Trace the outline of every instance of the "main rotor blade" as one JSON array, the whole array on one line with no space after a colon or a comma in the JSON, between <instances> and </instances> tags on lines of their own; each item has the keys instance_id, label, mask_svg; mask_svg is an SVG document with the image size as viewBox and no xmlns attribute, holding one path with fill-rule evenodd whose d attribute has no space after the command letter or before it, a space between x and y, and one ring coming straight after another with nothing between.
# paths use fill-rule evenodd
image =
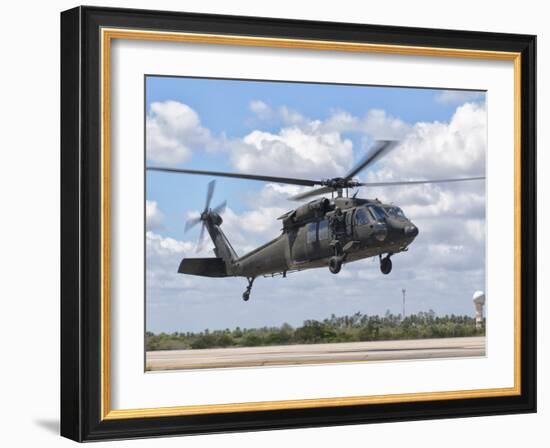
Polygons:
<instances>
[{"instance_id":1,"label":"main rotor blade","mask_svg":"<svg viewBox=\"0 0 550 448\"><path fill-rule=\"evenodd\" d=\"M205 206L204 211L208 211L211 201L214 191L216 182L217 181L213 180L209 182L207 189L207 193Z\"/></svg>"},{"instance_id":2,"label":"main rotor blade","mask_svg":"<svg viewBox=\"0 0 550 448\"><path fill-rule=\"evenodd\" d=\"M147 167L147 170L152 171L189 174L198 175L206 175L253 180L286 184L309 186L313 186L322 184L322 182L313 180L305 179L290 178L271 176L248 174L243 174L223 172L199 170L180 169L163 167Z\"/></svg>"},{"instance_id":3,"label":"main rotor blade","mask_svg":"<svg viewBox=\"0 0 550 448\"><path fill-rule=\"evenodd\" d=\"M201 218L199 217L195 218L192 218L187 220L185 226L184 232L186 232L200 222L201 222Z\"/></svg>"},{"instance_id":4,"label":"main rotor blade","mask_svg":"<svg viewBox=\"0 0 550 448\"><path fill-rule=\"evenodd\" d=\"M375 142L374 146L367 153L346 175L344 178L347 179L351 179L352 178L369 165L373 163L388 153L392 149L397 145L397 141L391 140L380 140Z\"/></svg>"},{"instance_id":5,"label":"main rotor blade","mask_svg":"<svg viewBox=\"0 0 550 448\"><path fill-rule=\"evenodd\" d=\"M296 201L311 197L325 194L334 191L334 188L330 187L321 187L313 190L307 191L293 196L288 198L290 200Z\"/></svg>"},{"instance_id":6,"label":"main rotor blade","mask_svg":"<svg viewBox=\"0 0 550 448\"><path fill-rule=\"evenodd\" d=\"M227 201L224 201L224 202L220 204L211 210L215 213L220 214L221 214L225 211L227 203Z\"/></svg>"},{"instance_id":7,"label":"main rotor blade","mask_svg":"<svg viewBox=\"0 0 550 448\"><path fill-rule=\"evenodd\" d=\"M458 178L427 180L403 181L379 182L373 182L359 183L358 186L374 187L389 186L409 185L420 184L448 183L466 181L483 180L487 178L484 176L476 176L478 177Z\"/></svg>"}]
</instances>

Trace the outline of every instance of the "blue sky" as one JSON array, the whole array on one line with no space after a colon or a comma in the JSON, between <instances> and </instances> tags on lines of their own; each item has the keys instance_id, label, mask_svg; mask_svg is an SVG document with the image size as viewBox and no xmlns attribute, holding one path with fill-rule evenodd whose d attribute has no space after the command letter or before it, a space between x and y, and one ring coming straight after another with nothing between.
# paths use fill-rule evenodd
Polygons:
<instances>
[{"instance_id":1,"label":"blue sky","mask_svg":"<svg viewBox=\"0 0 550 448\"><path fill-rule=\"evenodd\" d=\"M436 101L436 96L442 92L438 89L412 88L395 88L368 86L281 82L250 81L213 79L165 77L146 77L147 109L152 102L170 100L181 101L200 111L202 123L215 133L225 132L230 136L237 136L253 129L249 106L250 102L256 100L264 100L274 107L287 106L312 118L325 119L334 109L343 109L360 116L368 109L381 109L408 122L425 121L447 121L455 111L456 104Z\"/></svg>"},{"instance_id":2,"label":"blue sky","mask_svg":"<svg viewBox=\"0 0 550 448\"><path fill-rule=\"evenodd\" d=\"M148 76L146 80L147 162L148 166L165 166L314 178L341 175L366 151L375 138L395 138L403 142L391 156L362 175L364 179L426 179L446 176L483 175L485 160L484 93L428 89L159 77ZM184 234L185 219L202 209L209 176L193 176L148 172L145 198L148 202L147 267L147 329L154 331L178 331L245 326L278 325L287 322L298 324L305 319L359 311L369 314L400 310L382 297L388 281L368 261L346 266L347 285L353 285L349 303L334 304L302 293L300 306L276 305L275 292L262 288L272 279L261 279L253 292L251 301L245 304L239 299L246 282L242 279L205 280L174 274L182 256L194 256L193 243L198 238L198 228ZM442 273L438 266L438 289L445 290L445 282L456 285L462 273L463 283L447 302L441 303L433 292L425 290L430 282L410 254L403 255L403 269L394 261L393 281L397 282L396 305L402 287L416 288L416 311L432 309L439 313L454 312L472 313L470 298L456 302L456 297L469 295L484 286L484 239L478 236L484 224L484 186L456 185L360 192L363 197L379 196L411 208L413 221L434 229L432 235L423 236L417 256L431 257L439 252L459 251L470 259L480 258L472 270L462 255ZM223 227L240 254L278 235L276 213L296 207L295 203L286 200L293 188L252 181L218 179L213 206L227 198L228 206ZM322 277L337 294L342 283L326 269L292 275L282 288L308 290L308 284ZM473 233L461 242L445 230L456 228L457 219ZM366 304L357 293L367 281L373 295ZM465 201L465 213L448 212L449 203L456 199L460 205Z\"/></svg>"}]
</instances>

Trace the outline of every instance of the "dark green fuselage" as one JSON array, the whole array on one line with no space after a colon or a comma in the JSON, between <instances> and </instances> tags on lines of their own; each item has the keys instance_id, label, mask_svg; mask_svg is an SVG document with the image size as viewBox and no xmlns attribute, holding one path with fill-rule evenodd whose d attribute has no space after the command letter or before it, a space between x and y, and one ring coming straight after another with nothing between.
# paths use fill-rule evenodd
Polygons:
<instances>
[{"instance_id":1,"label":"dark green fuselage","mask_svg":"<svg viewBox=\"0 0 550 448\"><path fill-rule=\"evenodd\" d=\"M215 246L216 259L187 259L188 260L203 260L207 263L199 269L186 269L183 261L179 272L191 274L217 277L226 276L240 276L250 278L283 274L288 272L328 266L330 258L336 254L342 256L345 263L384 254L394 254L405 250L418 234L418 230L410 220L405 217L399 208L373 200L339 197L332 200L324 199L315 200L287 213L279 218L282 222L283 227L281 235L269 242L245 255L238 258L221 229L222 219L216 215L206 225ZM214 268L214 262L208 267L207 260L218 260L217 272Z\"/></svg>"}]
</instances>

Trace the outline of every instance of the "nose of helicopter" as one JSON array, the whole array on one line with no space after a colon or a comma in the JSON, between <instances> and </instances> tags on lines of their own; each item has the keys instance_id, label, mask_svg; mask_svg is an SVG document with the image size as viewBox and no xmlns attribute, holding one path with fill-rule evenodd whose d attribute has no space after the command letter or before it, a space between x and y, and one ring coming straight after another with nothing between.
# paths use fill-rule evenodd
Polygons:
<instances>
[{"instance_id":1,"label":"nose of helicopter","mask_svg":"<svg viewBox=\"0 0 550 448\"><path fill-rule=\"evenodd\" d=\"M398 218L388 217L385 222L387 227L388 242L398 244L402 247L406 247L413 242L419 233L419 228L406 218L402 217Z\"/></svg>"},{"instance_id":2,"label":"nose of helicopter","mask_svg":"<svg viewBox=\"0 0 550 448\"><path fill-rule=\"evenodd\" d=\"M415 238L418 235L419 231L417 227L414 224L410 223L404 227L403 231L406 236L411 238Z\"/></svg>"}]
</instances>

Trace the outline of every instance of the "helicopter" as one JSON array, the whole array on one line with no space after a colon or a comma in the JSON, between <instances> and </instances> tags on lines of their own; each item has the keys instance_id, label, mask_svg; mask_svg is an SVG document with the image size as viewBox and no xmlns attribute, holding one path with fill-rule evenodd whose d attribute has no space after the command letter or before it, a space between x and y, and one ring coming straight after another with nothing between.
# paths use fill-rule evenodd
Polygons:
<instances>
[{"instance_id":1,"label":"helicopter","mask_svg":"<svg viewBox=\"0 0 550 448\"><path fill-rule=\"evenodd\" d=\"M485 176L445 179L378 182L359 182L354 177L392 150L398 142L391 140L378 140L359 162L343 176L320 180L302 179L250 174L184 169L165 167L147 167L148 171L222 177L313 187L317 188L292 196L290 200L298 201L323 195L285 213L277 218L282 224L282 233L272 240L242 256L238 256L221 228L223 221L222 216L227 204L226 200L215 208L210 208L215 186L215 180L210 181L207 189L205 205L199 217L188 220L185 226L185 232L200 223L202 224L197 249L202 246L206 229L214 245L214 258L184 258L179 265L178 273L206 277L245 277L248 284L242 296L243 301L249 300L254 281L259 277L272 277L314 268L327 267L331 273L338 274L344 264L371 257L378 257L382 274L388 275L392 270L391 257L408 249L419 233L419 229L404 213L400 207L373 199L358 198L356 191L350 198L348 189L362 187L382 187L404 185L444 183L483 180Z\"/></svg>"}]
</instances>

